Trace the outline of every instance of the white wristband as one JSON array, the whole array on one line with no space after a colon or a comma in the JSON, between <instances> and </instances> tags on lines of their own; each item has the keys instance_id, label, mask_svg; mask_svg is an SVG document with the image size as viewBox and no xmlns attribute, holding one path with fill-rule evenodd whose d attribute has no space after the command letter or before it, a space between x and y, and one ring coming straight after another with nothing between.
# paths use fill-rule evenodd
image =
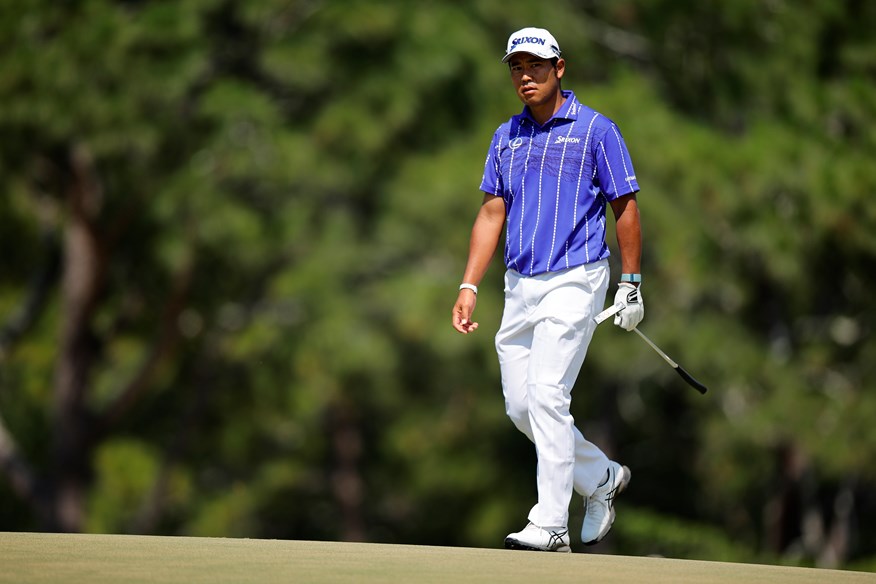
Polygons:
<instances>
[{"instance_id":1,"label":"white wristband","mask_svg":"<svg viewBox=\"0 0 876 584\"><path fill-rule=\"evenodd\" d=\"M468 289L472 291L476 294L478 293L478 287L473 284L467 283L463 283L459 286L459 290Z\"/></svg>"}]
</instances>

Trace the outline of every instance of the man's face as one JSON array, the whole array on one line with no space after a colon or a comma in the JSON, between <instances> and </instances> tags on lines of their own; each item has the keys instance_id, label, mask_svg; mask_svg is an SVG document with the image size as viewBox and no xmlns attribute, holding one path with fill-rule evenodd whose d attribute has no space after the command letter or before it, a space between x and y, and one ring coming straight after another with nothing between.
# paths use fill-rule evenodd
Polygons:
<instances>
[{"instance_id":1,"label":"man's face","mask_svg":"<svg viewBox=\"0 0 876 584\"><path fill-rule=\"evenodd\" d=\"M564 59L559 59L555 67L551 60L545 59L526 53L520 53L513 56L508 62L512 79L518 96L523 103L531 108L548 102L553 99L560 86L559 84L564 72Z\"/></svg>"}]
</instances>

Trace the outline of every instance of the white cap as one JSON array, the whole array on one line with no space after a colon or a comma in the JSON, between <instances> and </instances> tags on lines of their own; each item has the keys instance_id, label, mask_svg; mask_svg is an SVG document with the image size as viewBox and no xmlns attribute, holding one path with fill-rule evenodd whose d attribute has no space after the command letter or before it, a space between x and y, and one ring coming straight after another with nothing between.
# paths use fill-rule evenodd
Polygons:
<instances>
[{"instance_id":1,"label":"white cap","mask_svg":"<svg viewBox=\"0 0 876 584\"><path fill-rule=\"evenodd\" d=\"M545 59L559 58L561 54L558 42L547 30L539 28L528 27L520 30L510 35L507 45L506 53L502 61L504 63L508 61L513 54L521 52L529 53Z\"/></svg>"}]
</instances>

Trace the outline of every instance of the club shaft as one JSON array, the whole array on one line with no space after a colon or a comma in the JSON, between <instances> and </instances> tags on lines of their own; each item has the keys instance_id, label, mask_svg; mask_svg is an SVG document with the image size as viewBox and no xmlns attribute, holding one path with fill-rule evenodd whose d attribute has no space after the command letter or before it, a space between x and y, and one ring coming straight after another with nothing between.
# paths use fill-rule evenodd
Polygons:
<instances>
[{"instance_id":1,"label":"club shaft","mask_svg":"<svg viewBox=\"0 0 876 584\"><path fill-rule=\"evenodd\" d=\"M665 353L652 341L643 333L637 328L631 329L643 340L691 386L703 395L707 393L708 388L688 373L684 368L680 366ZM605 320L621 311L624 307L622 303L618 303L603 311L593 318L597 326Z\"/></svg>"},{"instance_id":2,"label":"club shaft","mask_svg":"<svg viewBox=\"0 0 876 584\"><path fill-rule=\"evenodd\" d=\"M636 328L632 330L639 335L652 349L656 352L669 364L674 368L678 369L678 364L676 363L667 355L654 343L649 339L646 335Z\"/></svg>"}]
</instances>

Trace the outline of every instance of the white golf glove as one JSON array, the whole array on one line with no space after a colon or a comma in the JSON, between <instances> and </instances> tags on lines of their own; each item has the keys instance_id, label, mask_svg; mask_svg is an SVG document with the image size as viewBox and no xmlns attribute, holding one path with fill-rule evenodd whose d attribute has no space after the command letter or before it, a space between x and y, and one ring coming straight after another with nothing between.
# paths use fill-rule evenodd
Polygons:
<instances>
[{"instance_id":1,"label":"white golf glove","mask_svg":"<svg viewBox=\"0 0 876 584\"><path fill-rule=\"evenodd\" d=\"M614 324L628 331L632 331L642 320L644 316L644 306L641 291L641 286L637 287L629 283L618 283L618 289L615 296L614 303L623 305L625 307L615 315Z\"/></svg>"}]
</instances>

